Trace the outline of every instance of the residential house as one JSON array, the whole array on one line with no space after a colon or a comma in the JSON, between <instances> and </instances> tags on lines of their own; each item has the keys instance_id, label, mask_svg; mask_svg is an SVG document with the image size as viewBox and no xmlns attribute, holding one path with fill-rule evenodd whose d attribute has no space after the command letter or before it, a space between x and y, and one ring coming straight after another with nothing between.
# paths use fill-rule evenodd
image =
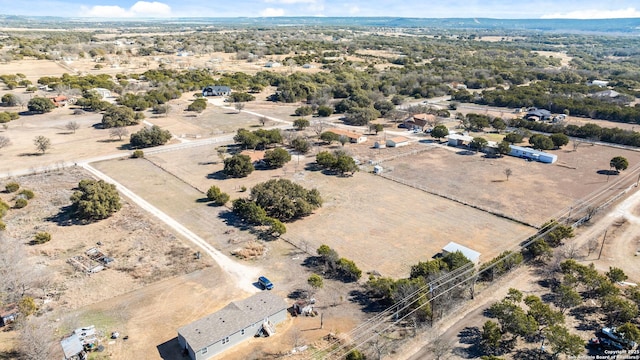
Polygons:
<instances>
[{"instance_id":1,"label":"residential house","mask_svg":"<svg viewBox=\"0 0 640 360\"><path fill-rule=\"evenodd\" d=\"M49 98L53 103L56 107L65 107L70 101L69 102L70 99L63 95L58 95L60 96L50 97Z\"/></svg>"},{"instance_id":2,"label":"residential house","mask_svg":"<svg viewBox=\"0 0 640 360\"><path fill-rule=\"evenodd\" d=\"M202 93L203 96L227 96L231 94L231 88L228 86L213 85L215 86L207 86L203 88Z\"/></svg>"},{"instance_id":3,"label":"residential house","mask_svg":"<svg viewBox=\"0 0 640 360\"><path fill-rule=\"evenodd\" d=\"M469 260L476 265L479 263L480 259L481 253L478 252L462 245L458 244L454 242L450 242L442 249L443 255L445 255L459 251Z\"/></svg>"},{"instance_id":4,"label":"residential house","mask_svg":"<svg viewBox=\"0 0 640 360\"><path fill-rule=\"evenodd\" d=\"M350 131L336 128L332 128L327 130L327 131L335 134L339 136L344 136L348 138L350 143L362 143L367 141L367 137L361 134L356 133L355 131Z\"/></svg>"},{"instance_id":5,"label":"residential house","mask_svg":"<svg viewBox=\"0 0 640 360\"><path fill-rule=\"evenodd\" d=\"M1 309L0 310L0 327L2 327L14 322L19 315L19 310L17 304L13 303L10 304L9 304L5 307Z\"/></svg>"},{"instance_id":6,"label":"residential house","mask_svg":"<svg viewBox=\"0 0 640 360\"><path fill-rule=\"evenodd\" d=\"M416 130L423 131L428 128L434 125L436 121L436 116L432 114L420 113L422 114L416 114L408 118L404 121L404 125L406 129L412 130Z\"/></svg>"},{"instance_id":7,"label":"residential house","mask_svg":"<svg viewBox=\"0 0 640 360\"><path fill-rule=\"evenodd\" d=\"M524 119L531 120L545 121L551 119L551 113L549 110L543 109L534 108L530 108L527 113L524 117Z\"/></svg>"},{"instance_id":8,"label":"residential house","mask_svg":"<svg viewBox=\"0 0 640 360\"><path fill-rule=\"evenodd\" d=\"M241 155L245 155L249 157L252 164L257 164L262 162L266 151L264 150L244 150L240 152Z\"/></svg>"},{"instance_id":9,"label":"residential house","mask_svg":"<svg viewBox=\"0 0 640 360\"><path fill-rule=\"evenodd\" d=\"M409 139L401 136L397 137L396 137L389 139L386 140L386 146L389 147L400 147L404 146L409 145Z\"/></svg>"},{"instance_id":10,"label":"residential house","mask_svg":"<svg viewBox=\"0 0 640 360\"><path fill-rule=\"evenodd\" d=\"M178 341L180 345L189 355L191 360L201 360L208 359L227 350L241 342L260 334L271 335L275 332L274 326L286 320L288 305L282 298L270 292L261 292L244 300L230 303L220 310L205 317L195 321L178 329Z\"/></svg>"},{"instance_id":11,"label":"residential house","mask_svg":"<svg viewBox=\"0 0 640 360\"><path fill-rule=\"evenodd\" d=\"M510 151L509 155L522 158L529 159L545 163L555 163L557 160L557 155L548 153L530 148L513 145L510 145Z\"/></svg>"}]
</instances>

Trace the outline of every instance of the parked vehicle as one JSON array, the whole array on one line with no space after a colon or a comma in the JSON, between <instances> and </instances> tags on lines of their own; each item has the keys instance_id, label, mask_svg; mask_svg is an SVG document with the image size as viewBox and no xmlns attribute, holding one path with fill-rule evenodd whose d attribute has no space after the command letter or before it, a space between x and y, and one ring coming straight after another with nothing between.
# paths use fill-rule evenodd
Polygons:
<instances>
[{"instance_id":1,"label":"parked vehicle","mask_svg":"<svg viewBox=\"0 0 640 360\"><path fill-rule=\"evenodd\" d=\"M273 284L270 280L263 276L261 276L258 278L258 282L263 289L269 290L273 289Z\"/></svg>"}]
</instances>

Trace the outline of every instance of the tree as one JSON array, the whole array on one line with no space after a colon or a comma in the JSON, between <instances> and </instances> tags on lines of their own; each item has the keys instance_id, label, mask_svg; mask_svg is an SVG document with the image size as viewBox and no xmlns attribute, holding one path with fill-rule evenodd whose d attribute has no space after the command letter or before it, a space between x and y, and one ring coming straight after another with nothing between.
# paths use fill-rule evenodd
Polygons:
<instances>
[{"instance_id":1,"label":"tree","mask_svg":"<svg viewBox=\"0 0 640 360\"><path fill-rule=\"evenodd\" d=\"M51 141L49 138L42 136L37 136L34 140L34 146L35 144L37 150L41 152L43 155L51 146Z\"/></svg>"},{"instance_id":2,"label":"tree","mask_svg":"<svg viewBox=\"0 0 640 360\"><path fill-rule=\"evenodd\" d=\"M627 159L624 157L620 156L616 156L610 160L610 167L615 169L618 174L621 170L625 170L627 169L629 164Z\"/></svg>"},{"instance_id":3,"label":"tree","mask_svg":"<svg viewBox=\"0 0 640 360\"><path fill-rule=\"evenodd\" d=\"M582 353L584 349L585 343L579 336L571 334L569 332L566 328L560 325L554 325L547 328L545 332L545 335L549 342L553 351L553 355L564 354L568 356L576 357Z\"/></svg>"},{"instance_id":4,"label":"tree","mask_svg":"<svg viewBox=\"0 0 640 360\"><path fill-rule=\"evenodd\" d=\"M333 109L333 108L329 106L322 105L317 108L318 116L323 117L328 117L332 115L334 110Z\"/></svg>"},{"instance_id":5,"label":"tree","mask_svg":"<svg viewBox=\"0 0 640 360\"><path fill-rule=\"evenodd\" d=\"M65 126L66 129L72 131L75 135L76 130L80 128L79 124L75 121L69 121Z\"/></svg>"},{"instance_id":6,"label":"tree","mask_svg":"<svg viewBox=\"0 0 640 360\"><path fill-rule=\"evenodd\" d=\"M163 145L170 140L172 136L169 130L162 130L158 125L154 125L151 127L146 127L142 129L135 133L131 134L130 139L130 145L134 148L144 148L156 146Z\"/></svg>"},{"instance_id":7,"label":"tree","mask_svg":"<svg viewBox=\"0 0 640 360\"><path fill-rule=\"evenodd\" d=\"M3 95L1 99L1 101L3 106L12 107L17 106L19 102L19 98L15 95L11 93L6 93L8 94Z\"/></svg>"},{"instance_id":8,"label":"tree","mask_svg":"<svg viewBox=\"0 0 640 360\"><path fill-rule=\"evenodd\" d=\"M262 225L266 223L268 219L268 217L264 209L262 208L254 202L248 199L239 198L232 201L232 208L234 213L243 220L250 224L257 225Z\"/></svg>"},{"instance_id":9,"label":"tree","mask_svg":"<svg viewBox=\"0 0 640 360\"><path fill-rule=\"evenodd\" d=\"M621 335L624 340L628 342L636 342L640 341L640 329L635 325L627 321L626 323L616 328L616 332Z\"/></svg>"},{"instance_id":10,"label":"tree","mask_svg":"<svg viewBox=\"0 0 640 360\"><path fill-rule=\"evenodd\" d=\"M632 320L638 316L638 306L634 303L616 295L609 295L602 298L602 312L606 315L609 322L614 325L624 323Z\"/></svg>"},{"instance_id":11,"label":"tree","mask_svg":"<svg viewBox=\"0 0 640 360\"><path fill-rule=\"evenodd\" d=\"M323 288L323 279L320 275L316 274L311 274L307 280L307 283L315 290L322 288Z\"/></svg>"},{"instance_id":12,"label":"tree","mask_svg":"<svg viewBox=\"0 0 640 360\"><path fill-rule=\"evenodd\" d=\"M313 108L310 106L302 106L295 109L295 115L298 116L309 116L313 114Z\"/></svg>"},{"instance_id":13,"label":"tree","mask_svg":"<svg viewBox=\"0 0 640 360\"><path fill-rule=\"evenodd\" d=\"M298 118L300 119L296 119L293 123L294 127L296 127L299 131L303 130L307 127L310 126L310 121L304 118Z\"/></svg>"},{"instance_id":14,"label":"tree","mask_svg":"<svg viewBox=\"0 0 640 360\"><path fill-rule=\"evenodd\" d=\"M488 319L483 326L481 336L481 340L480 344L482 349L485 354L495 354L499 347L502 338L502 334L498 325L498 324Z\"/></svg>"},{"instance_id":15,"label":"tree","mask_svg":"<svg viewBox=\"0 0 640 360\"><path fill-rule=\"evenodd\" d=\"M264 155L264 159L263 159L267 166L273 169L276 168L281 168L285 164L291 160L291 155L286 149L282 148L276 148L271 150L267 150Z\"/></svg>"},{"instance_id":16,"label":"tree","mask_svg":"<svg viewBox=\"0 0 640 360\"><path fill-rule=\"evenodd\" d=\"M266 182L255 185L251 190L250 199L263 209L265 210L268 216L282 221L289 221L309 215L316 209L322 205L322 199L317 189L308 190L301 186L287 179L273 179Z\"/></svg>"},{"instance_id":17,"label":"tree","mask_svg":"<svg viewBox=\"0 0 640 360\"><path fill-rule=\"evenodd\" d=\"M322 132L320 135L320 139L325 142L329 144L330 144L335 141L339 141L340 137L341 136L337 134L329 131L325 131L327 132Z\"/></svg>"},{"instance_id":18,"label":"tree","mask_svg":"<svg viewBox=\"0 0 640 360\"><path fill-rule=\"evenodd\" d=\"M523 135L515 132L511 132L504 137L504 140L510 143L511 144L519 143L523 141Z\"/></svg>"},{"instance_id":19,"label":"tree","mask_svg":"<svg viewBox=\"0 0 640 360\"><path fill-rule=\"evenodd\" d=\"M335 165L336 161L336 157L331 153L327 151L321 151L323 152L319 152L316 156L316 163L321 167L327 169L332 169Z\"/></svg>"},{"instance_id":20,"label":"tree","mask_svg":"<svg viewBox=\"0 0 640 360\"><path fill-rule=\"evenodd\" d=\"M101 179L97 181L86 179L80 181L78 185L78 190L73 193L71 197L71 201L75 209L76 214L79 218L92 221L104 219L109 217L121 208L120 197L115 185L107 183Z\"/></svg>"},{"instance_id":21,"label":"tree","mask_svg":"<svg viewBox=\"0 0 640 360\"><path fill-rule=\"evenodd\" d=\"M547 150L552 149L554 148L554 144L550 137L540 134L533 134L529 139L529 143L531 144L534 149L541 150Z\"/></svg>"},{"instance_id":22,"label":"tree","mask_svg":"<svg viewBox=\"0 0 640 360\"><path fill-rule=\"evenodd\" d=\"M499 134L502 130L506 129L507 126L504 120L500 118L494 118L490 123L492 128L494 128Z\"/></svg>"},{"instance_id":23,"label":"tree","mask_svg":"<svg viewBox=\"0 0 640 360\"><path fill-rule=\"evenodd\" d=\"M136 113L133 109L125 106L110 106L103 115L102 121L102 125L105 129L109 128L136 125L145 117L141 112Z\"/></svg>"},{"instance_id":24,"label":"tree","mask_svg":"<svg viewBox=\"0 0 640 360\"><path fill-rule=\"evenodd\" d=\"M579 293L569 286L562 284L554 291L556 296L555 301L556 305L560 308L561 314L565 312L569 309L579 305L582 303L582 299Z\"/></svg>"},{"instance_id":25,"label":"tree","mask_svg":"<svg viewBox=\"0 0 640 360\"><path fill-rule=\"evenodd\" d=\"M350 141L348 137L344 135L340 135L338 139L338 140L343 148L344 146L344 145Z\"/></svg>"},{"instance_id":26,"label":"tree","mask_svg":"<svg viewBox=\"0 0 640 360\"><path fill-rule=\"evenodd\" d=\"M236 154L231 157L224 160L224 166L223 171L226 175L231 177L238 178L245 177L255 170L250 157L246 155Z\"/></svg>"},{"instance_id":27,"label":"tree","mask_svg":"<svg viewBox=\"0 0 640 360\"><path fill-rule=\"evenodd\" d=\"M369 127L371 132L371 130L375 131L376 136L379 132L384 130L384 126L381 124L377 123L375 124L370 124Z\"/></svg>"},{"instance_id":28,"label":"tree","mask_svg":"<svg viewBox=\"0 0 640 360\"><path fill-rule=\"evenodd\" d=\"M511 147L509 143L509 142L503 140L499 143L498 144L498 148L497 148L499 156L508 155L510 152L511 154Z\"/></svg>"},{"instance_id":29,"label":"tree","mask_svg":"<svg viewBox=\"0 0 640 360\"><path fill-rule=\"evenodd\" d=\"M269 226L268 232L270 236L278 237L286 233L286 227L280 220L272 218L267 218L266 222Z\"/></svg>"},{"instance_id":30,"label":"tree","mask_svg":"<svg viewBox=\"0 0 640 360\"><path fill-rule=\"evenodd\" d=\"M50 99L41 97L35 97L30 99L27 106L29 111L33 113L40 113L40 114L49 112L55 108L54 103Z\"/></svg>"},{"instance_id":31,"label":"tree","mask_svg":"<svg viewBox=\"0 0 640 360\"><path fill-rule=\"evenodd\" d=\"M124 127L113 127L115 128L111 128L109 132L110 137L118 137L118 141L122 141L122 138L128 135L129 135L129 131Z\"/></svg>"},{"instance_id":32,"label":"tree","mask_svg":"<svg viewBox=\"0 0 640 360\"><path fill-rule=\"evenodd\" d=\"M223 206L229 201L230 197L229 195L221 191L219 187L215 186L211 186L208 190L206 195L208 200L213 202L216 206Z\"/></svg>"},{"instance_id":33,"label":"tree","mask_svg":"<svg viewBox=\"0 0 640 360\"><path fill-rule=\"evenodd\" d=\"M10 139L4 136L0 136L0 149L1 149L10 145L11 145L11 143Z\"/></svg>"},{"instance_id":34,"label":"tree","mask_svg":"<svg viewBox=\"0 0 640 360\"><path fill-rule=\"evenodd\" d=\"M190 103L187 108L187 111L193 111L199 113L203 112L207 107L208 103L206 99L202 98L199 98Z\"/></svg>"},{"instance_id":35,"label":"tree","mask_svg":"<svg viewBox=\"0 0 640 360\"><path fill-rule=\"evenodd\" d=\"M509 168L508 168L504 170L504 173L507 179L508 182L509 178L512 174L513 173L511 169Z\"/></svg>"},{"instance_id":36,"label":"tree","mask_svg":"<svg viewBox=\"0 0 640 360\"><path fill-rule=\"evenodd\" d=\"M481 137L474 137L472 141L470 142L469 146L476 151L476 152L481 151L487 146L488 142L487 140Z\"/></svg>"},{"instance_id":37,"label":"tree","mask_svg":"<svg viewBox=\"0 0 640 360\"><path fill-rule=\"evenodd\" d=\"M569 137L566 135L562 133L555 133L550 136L555 148L560 148L565 145L569 144Z\"/></svg>"},{"instance_id":38,"label":"tree","mask_svg":"<svg viewBox=\"0 0 640 360\"><path fill-rule=\"evenodd\" d=\"M301 137L296 137L291 143L291 145L295 151L301 154L305 154L310 151L311 147L311 144L306 139Z\"/></svg>"},{"instance_id":39,"label":"tree","mask_svg":"<svg viewBox=\"0 0 640 360\"><path fill-rule=\"evenodd\" d=\"M336 160L334 164L333 169L343 175L348 172L353 173L359 170L359 169L353 157L347 155L343 153L337 153L336 156Z\"/></svg>"},{"instance_id":40,"label":"tree","mask_svg":"<svg viewBox=\"0 0 640 360\"><path fill-rule=\"evenodd\" d=\"M28 296L24 296L18 303L18 308L21 314L26 317L31 315L35 313L38 309L34 299L32 297Z\"/></svg>"},{"instance_id":41,"label":"tree","mask_svg":"<svg viewBox=\"0 0 640 360\"><path fill-rule=\"evenodd\" d=\"M265 116L263 116L259 118L259 123L264 127L268 121L268 118Z\"/></svg>"},{"instance_id":42,"label":"tree","mask_svg":"<svg viewBox=\"0 0 640 360\"><path fill-rule=\"evenodd\" d=\"M366 356L363 354L357 349L353 349L347 354L345 359L348 360L366 360Z\"/></svg>"},{"instance_id":43,"label":"tree","mask_svg":"<svg viewBox=\"0 0 640 360\"><path fill-rule=\"evenodd\" d=\"M609 271L605 274L612 282L616 283L618 282L622 282L628 279L628 277L624 272L622 269L615 267L609 267Z\"/></svg>"},{"instance_id":44,"label":"tree","mask_svg":"<svg viewBox=\"0 0 640 360\"><path fill-rule=\"evenodd\" d=\"M245 107L245 106L244 102L236 102L234 105L234 106L237 111L237 113L240 113Z\"/></svg>"},{"instance_id":45,"label":"tree","mask_svg":"<svg viewBox=\"0 0 640 360\"><path fill-rule=\"evenodd\" d=\"M445 136L449 135L449 131L447 127L446 126L441 124L442 125L437 125L432 129L431 134L432 137L438 139L438 141L442 138L447 137Z\"/></svg>"},{"instance_id":46,"label":"tree","mask_svg":"<svg viewBox=\"0 0 640 360\"><path fill-rule=\"evenodd\" d=\"M536 321L540 332L545 328L551 326L564 323L564 316L561 312L552 310L550 306L542 301L538 296L530 295L524 298L524 302L529 308L527 314L533 317Z\"/></svg>"}]
</instances>

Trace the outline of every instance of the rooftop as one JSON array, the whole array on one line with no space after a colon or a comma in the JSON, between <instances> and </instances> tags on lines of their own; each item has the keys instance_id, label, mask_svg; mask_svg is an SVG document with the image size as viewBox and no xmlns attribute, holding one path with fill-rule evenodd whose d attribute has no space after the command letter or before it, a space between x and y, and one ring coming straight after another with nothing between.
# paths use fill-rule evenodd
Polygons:
<instances>
[{"instance_id":1,"label":"rooftop","mask_svg":"<svg viewBox=\"0 0 640 360\"><path fill-rule=\"evenodd\" d=\"M280 297L270 292L260 292L253 296L241 301L233 302L218 311L178 329L178 333L183 336L195 352L203 348L219 341L224 338L258 322L287 308L287 303Z\"/></svg>"},{"instance_id":2,"label":"rooftop","mask_svg":"<svg viewBox=\"0 0 640 360\"><path fill-rule=\"evenodd\" d=\"M468 259L475 263L479 260L481 253L454 242L450 242L450 243L446 245L443 249L444 252L453 253L459 251Z\"/></svg>"}]
</instances>

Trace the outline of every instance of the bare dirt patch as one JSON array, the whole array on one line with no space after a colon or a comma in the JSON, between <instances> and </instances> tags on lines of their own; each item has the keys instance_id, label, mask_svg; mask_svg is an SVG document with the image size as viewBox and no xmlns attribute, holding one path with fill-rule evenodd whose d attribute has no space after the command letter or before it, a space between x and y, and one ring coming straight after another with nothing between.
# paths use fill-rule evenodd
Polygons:
<instances>
[{"instance_id":1,"label":"bare dirt patch","mask_svg":"<svg viewBox=\"0 0 640 360\"><path fill-rule=\"evenodd\" d=\"M3 220L7 223L5 237L7 241L17 244L28 244L36 232L46 231L52 235L52 241L41 245L28 246L28 263L34 265L34 269L52 277L53 296L47 296L47 310L73 309L135 289L160 279L190 272L211 265L210 260L193 261L194 250L187 246L163 226L124 200L122 210L106 220L84 225L74 225L66 209L70 204L69 197L79 180L91 177L80 169L70 168L63 171L21 177L15 180L24 188L32 190L36 195L25 208L10 210ZM75 269L67 261L71 256L84 255L85 251L96 246L115 260L108 269L92 275L87 275ZM14 194L0 194L5 201L11 202Z\"/></svg>"},{"instance_id":2,"label":"bare dirt patch","mask_svg":"<svg viewBox=\"0 0 640 360\"><path fill-rule=\"evenodd\" d=\"M439 194L450 194L453 198L460 199L470 204L531 224L538 225L550 219L562 209L568 208L580 199L607 185L607 176L597 171L607 170L611 158L618 155L626 157L634 168L640 161L640 153L633 151L603 146L581 144L577 151L563 150L550 151L558 155L558 162L554 164L544 164L507 156L500 158L488 158L483 155L462 149L440 148L427 151L411 157L392 160L381 164L390 175L413 184L418 184ZM504 169L512 169L512 174L507 181Z\"/></svg>"}]
</instances>

